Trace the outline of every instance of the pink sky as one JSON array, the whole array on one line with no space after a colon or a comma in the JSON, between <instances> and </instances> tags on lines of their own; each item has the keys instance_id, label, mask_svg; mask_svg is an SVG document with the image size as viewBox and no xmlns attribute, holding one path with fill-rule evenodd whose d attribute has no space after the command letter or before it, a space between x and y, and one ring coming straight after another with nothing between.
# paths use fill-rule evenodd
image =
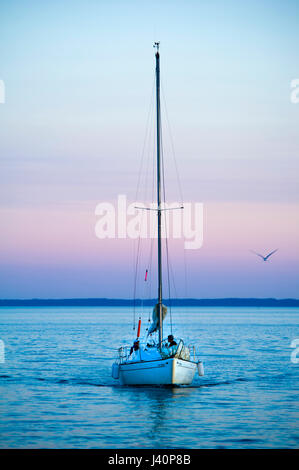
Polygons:
<instances>
[{"instance_id":1,"label":"pink sky","mask_svg":"<svg viewBox=\"0 0 299 470\"><path fill-rule=\"evenodd\" d=\"M7 297L29 297L132 297L133 287L134 253L138 242L127 239L98 239L95 234L95 224L98 218L94 213L96 202L91 202L80 206L74 205L43 209L13 209L1 211L2 230L1 237L2 280L1 284L2 296ZM183 241L170 240L170 257L175 275L176 288L180 296L201 297L229 297L233 296L248 297L296 297L298 282L298 243L299 213L297 204L261 204L212 202L204 205L204 242L200 250L184 250L187 263L188 287L186 292L184 277L184 256ZM148 265L148 242L144 241L142 245L142 260L140 268L140 282ZM276 248L280 250L266 263L248 251L250 249L266 254ZM155 280L155 273L151 271L151 280ZM7 269L10 275L4 276ZM155 296L154 285L152 291Z\"/></svg>"}]
</instances>

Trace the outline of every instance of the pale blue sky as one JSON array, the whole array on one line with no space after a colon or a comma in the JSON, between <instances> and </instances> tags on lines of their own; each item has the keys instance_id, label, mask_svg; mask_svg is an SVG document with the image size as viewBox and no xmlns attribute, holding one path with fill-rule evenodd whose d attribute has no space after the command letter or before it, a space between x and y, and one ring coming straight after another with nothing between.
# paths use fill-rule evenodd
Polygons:
<instances>
[{"instance_id":1,"label":"pale blue sky","mask_svg":"<svg viewBox=\"0 0 299 470\"><path fill-rule=\"evenodd\" d=\"M24 171L30 173L30 161L34 161L37 175L43 179L45 172L57 172L57 160L61 176L69 171L69 158L72 162L72 177L76 180L83 166L89 170L100 159L102 168L115 170L115 161L121 170L135 165L142 142L153 77L153 39L161 40L162 77L177 151L196 171L199 159L207 157L204 166L222 164L224 158L229 172L240 163L252 171L252 185L255 181L255 171L261 172L261 165L271 165L274 178L284 172L292 185L294 157L298 150L298 108L290 103L290 80L298 76L298 2L204 2L196 1L132 2L128 1L60 2L29 2L14 1L1 3L1 76L6 84L7 103L1 110L1 153L8 161L4 168L10 178L15 160L24 166ZM285 161L290 169L289 175L283 167ZM117 145L110 145L117 134ZM11 202L12 194L8 191L7 199ZM268 197L261 192L260 198Z\"/></svg>"}]
</instances>

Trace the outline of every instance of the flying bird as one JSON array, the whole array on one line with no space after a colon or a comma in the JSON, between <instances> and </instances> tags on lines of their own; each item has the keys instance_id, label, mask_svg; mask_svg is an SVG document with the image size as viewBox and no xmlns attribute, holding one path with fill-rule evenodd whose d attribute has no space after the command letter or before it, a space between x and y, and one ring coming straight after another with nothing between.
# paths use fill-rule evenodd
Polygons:
<instances>
[{"instance_id":1,"label":"flying bird","mask_svg":"<svg viewBox=\"0 0 299 470\"><path fill-rule=\"evenodd\" d=\"M262 255L252 250L250 250L250 251L263 259L263 261L267 261L271 255L272 255L277 251L279 250L277 249L274 250L265 256Z\"/></svg>"}]
</instances>

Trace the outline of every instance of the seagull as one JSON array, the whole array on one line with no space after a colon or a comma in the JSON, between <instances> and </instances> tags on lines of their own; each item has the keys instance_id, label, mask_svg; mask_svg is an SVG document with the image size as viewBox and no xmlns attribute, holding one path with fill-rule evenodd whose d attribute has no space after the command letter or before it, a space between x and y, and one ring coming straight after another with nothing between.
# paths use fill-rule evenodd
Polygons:
<instances>
[{"instance_id":1,"label":"seagull","mask_svg":"<svg viewBox=\"0 0 299 470\"><path fill-rule=\"evenodd\" d=\"M252 250L250 250L250 251L263 259L263 261L267 261L271 255L272 255L277 251L279 250L277 249L274 250L265 256L262 255Z\"/></svg>"}]
</instances>

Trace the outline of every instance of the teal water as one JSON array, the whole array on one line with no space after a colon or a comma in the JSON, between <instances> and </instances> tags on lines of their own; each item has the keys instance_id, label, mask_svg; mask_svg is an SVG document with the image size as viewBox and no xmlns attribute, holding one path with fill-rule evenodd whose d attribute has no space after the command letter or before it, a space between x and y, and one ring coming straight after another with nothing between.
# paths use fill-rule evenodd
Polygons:
<instances>
[{"instance_id":1,"label":"teal water","mask_svg":"<svg viewBox=\"0 0 299 470\"><path fill-rule=\"evenodd\" d=\"M5 343L5 362L0 364L0 448L294 448L299 446L298 393L299 364L291 363L291 341L299 337L299 308L176 308L172 310L174 333L197 345L205 367L205 377L201 378L197 375L191 387L163 388L118 386L111 376L111 367L116 349L123 343L132 342L132 308L0 308L0 338ZM165 335L168 331L168 320L165 326Z\"/></svg>"}]
</instances>

